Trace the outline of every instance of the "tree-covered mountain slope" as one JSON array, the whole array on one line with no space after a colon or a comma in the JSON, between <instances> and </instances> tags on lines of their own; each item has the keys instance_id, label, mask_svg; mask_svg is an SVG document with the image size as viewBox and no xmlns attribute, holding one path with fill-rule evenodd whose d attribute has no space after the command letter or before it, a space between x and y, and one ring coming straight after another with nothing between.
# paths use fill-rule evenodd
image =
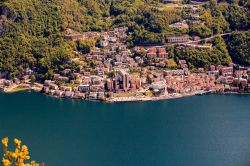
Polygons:
<instances>
[{"instance_id":1,"label":"tree-covered mountain slope","mask_svg":"<svg viewBox=\"0 0 250 166\"><path fill-rule=\"evenodd\" d=\"M161 44L165 42L168 36L189 34L190 35L197 35L204 37L238 30L245 31L249 29L249 2L242 0L235 2L218 2L214 0L205 4L197 11L203 24L193 25L189 22L190 26L189 29L174 29L169 25L187 18L189 10L185 5L191 1L183 1L183 7L179 8L171 8L167 6L159 0L0 0L0 72L7 72L9 77L14 77L20 75L24 69L28 67L36 70L39 78L45 78L55 71L61 70L68 67L72 67L70 60L73 56L73 51L77 50L75 42L64 41L63 37L67 28L70 28L77 32L92 31L105 31L117 26L128 26L130 34L127 40L127 45L132 46L139 44L149 44L154 43ZM250 57L249 53L242 57ZM246 64L243 60L238 62ZM229 50L235 50L229 46ZM229 45L234 42L227 42Z\"/></svg>"}]
</instances>

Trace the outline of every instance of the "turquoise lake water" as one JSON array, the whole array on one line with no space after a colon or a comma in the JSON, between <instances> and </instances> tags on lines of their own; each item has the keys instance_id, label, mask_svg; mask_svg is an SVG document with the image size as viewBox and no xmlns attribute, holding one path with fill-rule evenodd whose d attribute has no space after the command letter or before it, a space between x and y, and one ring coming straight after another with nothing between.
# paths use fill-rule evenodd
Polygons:
<instances>
[{"instance_id":1,"label":"turquoise lake water","mask_svg":"<svg viewBox=\"0 0 250 166\"><path fill-rule=\"evenodd\" d=\"M46 166L250 166L250 95L212 95L196 96L173 100L149 102L119 103L107 103L93 102L78 100L56 99L34 92L18 92L20 93L8 94L0 93L0 138L7 136L11 139L16 137L21 139L23 143L28 145L33 160L40 162L45 162Z\"/></svg>"}]
</instances>

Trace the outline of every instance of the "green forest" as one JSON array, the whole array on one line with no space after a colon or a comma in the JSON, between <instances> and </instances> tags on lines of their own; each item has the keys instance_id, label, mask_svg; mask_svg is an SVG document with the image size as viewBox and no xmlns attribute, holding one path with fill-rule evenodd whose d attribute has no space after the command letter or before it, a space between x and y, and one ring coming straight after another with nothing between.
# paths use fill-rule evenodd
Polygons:
<instances>
[{"instance_id":1,"label":"green forest","mask_svg":"<svg viewBox=\"0 0 250 166\"><path fill-rule=\"evenodd\" d=\"M233 62L250 66L249 40L250 42L250 11L249 13L250 3L246 0L238 0L221 1L211 0L204 4L202 9L198 11L204 24L190 25L190 29L175 29L168 26L185 18L190 8L164 8L160 0L24 0L0 0L0 72L7 72L9 79L21 75L25 68L32 68L38 73L37 78L42 80L48 78L54 73L62 70L66 68L73 68L77 67L69 60L74 56L72 52L78 49L84 47L87 43L77 43L64 40L65 30L70 28L78 32L93 31L105 31L120 26L128 26L130 34L127 40L127 44L131 47L141 44L164 44L168 36L189 34L190 36L197 35L203 38L218 34L232 32L233 34L225 38L217 37L212 42L214 46L212 50L207 51L191 48L180 50L173 48L172 53L175 59L184 58L188 60L191 66L196 67L206 66L210 64L227 64ZM185 1L182 3L189 3L189 1Z\"/></svg>"}]
</instances>

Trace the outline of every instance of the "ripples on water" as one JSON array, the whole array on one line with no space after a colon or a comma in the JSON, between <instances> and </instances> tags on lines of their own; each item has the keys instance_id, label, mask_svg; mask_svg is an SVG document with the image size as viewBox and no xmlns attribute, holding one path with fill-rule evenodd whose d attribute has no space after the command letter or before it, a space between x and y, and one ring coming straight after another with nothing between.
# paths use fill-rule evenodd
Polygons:
<instances>
[{"instance_id":1,"label":"ripples on water","mask_svg":"<svg viewBox=\"0 0 250 166\"><path fill-rule=\"evenodd\" d=\"M8 136L11 138L17 137L23 140L30 148L33 159L39 161L44 162L49 166L129 166L246 166L250 166L250 95L214 95L196 96L173 100L138 103L109 103L91 102L79 100L56 99L37 93L20 92L13 94L0 94L0 137Z\"/></svg>"}]
</instances>

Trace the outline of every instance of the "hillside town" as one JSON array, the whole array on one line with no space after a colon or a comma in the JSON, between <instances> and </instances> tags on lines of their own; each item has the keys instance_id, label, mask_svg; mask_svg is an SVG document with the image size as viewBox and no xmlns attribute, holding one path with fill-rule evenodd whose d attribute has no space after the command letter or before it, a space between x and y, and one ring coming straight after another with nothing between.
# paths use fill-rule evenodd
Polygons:
<instances>
[{"instance_id":1,"label":"hillside town","mask_svg":"<svg viewBox=\"0 0 250 166\"><path fill-rule=\"evenodd\" d=\"M0 165L7 166L43 166L48 165L57 166L72 165L97 166L128 165L160 166L171 165L176 166L211 165L215 166L244 165L250 162L248 157L250 149L248 140L250 133L250 0L0 0L0 135L2 146ZM33 150L28 148L29 143Z\"/></svg>"},{"instance_id":2,"label":"hillside town","mask_svg":"<svg viewBox=\"0 0 250 166\"><path fill-rule=\"evenodd\" d=\"M75 41L98 37L99 40L95 47L88 54L75 53L81 55L76 58L71 59L73 63L79 64L79 71L67 69L53 75L51 80L45 80L43 84L32 82L31 77L36 73L28 68L23 74L22 78L15 78L14 80L0 79L1 91L8 91L8 89L15 88L19 85L26 85L26 88L36 87L40 91L54 97L59 97L94 100L109 101L141 101L165 99L207 93L250 93L250 78L249 76L250 68L240 66L235 64L231 64L227 66L218 65L216 66L212 65L207 69L203 68L199 68L194 72L190 71L187 60L180 60L176 62L169 56L165 46L143 47L135 47L130 49L125 45L128 27L118 27L111 31L101 33L93 32L87 32L82 34L74 33L71 29L67 29L65 40ZM169 37L169 43L183 43L188 42L193 39L190 36L178 37ZM173 69L170 68L170 63L176 63L176 67ZM4 73L1 73L1 77L4 77Z\"/></svg>"}]
</instances>

